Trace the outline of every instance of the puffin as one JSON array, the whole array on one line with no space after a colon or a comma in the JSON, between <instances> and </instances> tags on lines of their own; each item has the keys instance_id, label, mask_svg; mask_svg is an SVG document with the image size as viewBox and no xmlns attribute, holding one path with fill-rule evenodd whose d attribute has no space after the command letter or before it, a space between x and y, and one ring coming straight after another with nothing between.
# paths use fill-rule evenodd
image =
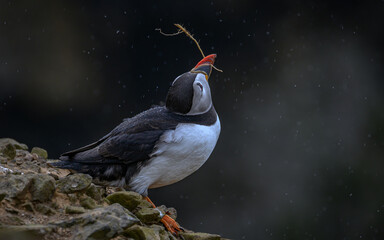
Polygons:
<instances>
[{"instance_id":1,"label":"puffin","mask_svg":"<svg viewBox=\"0 0 384 240\"><path fill-rule=\"evenodd\" d=\"M155 106L130 118L125 119L109 133L97 141L85 146L62 154L57 162L53 164L55 167L73 170L72 171L91 175L98 183L121 188L139 193L156 208L152 201L148 197L148 189L157 188L175 183L190 175L200 168L207 160L214 149L220 135L221 127L218 115L213 105L210 88L208 81L217 54L212 54L203 58L193 69L178 76L172 83L167 93L165 106ZM167 214L161 214L161 221L170 233L177 235L182 229L179 224Z\"/></svg>"}]
</instances>

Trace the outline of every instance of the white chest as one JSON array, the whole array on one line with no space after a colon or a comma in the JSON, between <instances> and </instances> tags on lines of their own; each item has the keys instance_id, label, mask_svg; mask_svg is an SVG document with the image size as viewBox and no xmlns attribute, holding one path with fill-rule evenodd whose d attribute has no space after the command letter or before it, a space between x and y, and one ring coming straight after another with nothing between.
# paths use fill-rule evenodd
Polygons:
<instances>
[{"instance_id":1,"label":"white chest","mask_svg":"<svg viewBox=\"0 0 384 240\"><path fill-rule=\"evenodd\" d=\"M152 158L148 164L134 177L132 179L129 185L135 190L142 192L139 190L145 190L142 188L155 188L171 184L181 180L194 172L204 164L212 152L217 142L221 128L219 119L218 117L216 123L210 126L191 124L181 124L174 130L169 131L164 134L156 145L155 150L152 154Z\"/></svg>"}]
</instances>

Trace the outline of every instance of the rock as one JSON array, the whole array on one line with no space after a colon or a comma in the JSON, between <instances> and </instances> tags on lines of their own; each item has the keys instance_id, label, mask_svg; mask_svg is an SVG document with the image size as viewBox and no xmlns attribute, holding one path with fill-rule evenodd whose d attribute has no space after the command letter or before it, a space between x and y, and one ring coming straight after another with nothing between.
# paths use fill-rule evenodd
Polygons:
<instances>
[{"instance_id":1,"label":"rock","mask_svg":"<svg viewBox=\"0 0 384 240\"><path fill-rule=\"evenodd\" d=\"M78 173L75 174L66 176L66 177L57 181L57 187L60 192L67 193L72 193L82 191L89 187L92 181L92 177L86 174Z\"/></svg>"},{"instance_id":2,"label":"rock","mask_svg":"<svg viewBox=\"0 0 384 240\"><path fill-rule=\"evenodd\" d=\"M0 230L2 225L4 226L9 225L24 225L25 223L21 218L22 216L19 217L19 216L13 214L5 213L6 214L2 214L0 220L1 218L0 225ZM0 231L1 232L1 229ZM1 234L0 235L1 237Z\"/></svg>"},{"instance_id":3,"label":"rock","mask_svg":"<svg viewBox=\"0 0 384 240\"><path fill-rule=\"evenodd\" d=\"M55 182L54 178L48 175L42 174L38 174L33 177L33 179L31 189L30 191L32 196L32 200L36 201L45 202L51 200L55 191Z\"/></svg>"},{"instance_id":4,"label":"rock","mask_svg":"<svg viewBox=\"0 0 384 240\"><path fill-rule=\"evenodd\" d=\"M157 206L158 209L164 213L168 214L172 219L176 220L177 216L177 212L175 208L172 207L168 208L164 205L160 205L162 206Z\"/></svg>"},{"instance_id":5,"label":"rock","mask_svg":"<svg viewBox=\"0 0 384 240\"><path fill-rule=\"evenodd\" d=\"M218 235L214 234L203 233L195 232L181 232L180 235L181 236L186 240L219 240L222 238Z\"/></svg>"},{"instance_id":6,"label":"rock","mask_svg":"<svg viewBox=\"0 0 384 240\"><path fill-rule=\"evenodd\" d=\"M67 194L68 197L70 202L73 204L76 204L78 201L78 196L75 194Z\"/></svg>"},{"instance_id":7,"label":"rock","mask_svg":"<svg viewBox=\"0 0 384 240\"><path fill-rule=\"evenodd\" d=\"M7 143L9 144L6 144L2 146L0 146L0 153L5 157L9 159L14 159L16 156L16 147L15 149L14 145Z\"/></svg>"},{"instance_id":8,"label":"rock","mask_svg":"<svg viewBox=\"0 0 384 240\"><path fill-rule=\"evenodd\" d=\"M15 158L15 162L17 165L21 165L24 161L24 159L20 158Z\"/></svg>"},{"instance_id":9,"label":"rock","mask_svg":"<svg viewBox=\"0 0 384 240\"><path fill-rule=\"evenodd\" d=\"M136 211L135 210L135 214L141 221L142 222L146 224L151 223L156 223L160 222L161 218L160 215L161 213L159 209L155 208L141 208Z\"/></svg>"},{"instance_id":10,"label":"rock","mask_svg":"<svg viewBox=\"0 0 384 240\"><path fill-rule=\"evenodd\" d=\"M0 193L0 202L5 198L6 194L4 193Z\"/></svg>"},{"instance_id":11,"label":"rock","mask_svg":"<svg viewBox=\"0 0 384 240\"><path fill-rule=\"evenodd\" d=\"M54 226L43 225L35 224L37 225L33 225L11 226L0 226L0 233L1 239L36 239L37 236L43 236L53 231L54 227Z\"/></svg>"},{"instance_id":12,"label":"rock","mask_svg":"<svg viewBox=\"0 0 384 240\"><path fill-rule=\"evenodd\" d=\"M0 164L6 164L8 160L6 157L2 156L0 156Z\"/></svg>"},{"instance_id":13,"label":"rock","mask_svg":"<svg viewBox=\"0 0 384 240\"><path fill-rule=\"evenodd\" d=\"M49 201L52 197L54 193L55 189L55 184L53 178L47 175L41 174L28 174L18 175L11 174L4 176L0 176L0 195L5 195L6 197L13 198L23 199L29 191L31 193L31 197L33 201L38 201L42 202Z\"/></svg>"},{"instance_id":14,"label":"rock","mask_svg":"<svg viewBox=\"0 0 384 240\"><path fill-rule=\"evenodd\" d=\"M31 151L32 154L34 154L34 153L38 155L40 157L44 159L47 159L48 158L48 154L46 150L38 147L33 147Z\"/></svg>"},{"instance_id":15,"label":"rock","mask_svg":"<svg viewBox=\"0 0 384 240\"><path fill-rule=\"evenodd\" d=\"M32 154L25 150L17 149L16 152L16 157L17 157L23 160L24 161L32 161L34 159Z\"/></svg>"},{"instance_id":16,"label":"rock","mask_svg":"<svg viewBox=\"0 0 384 240\"><path fill-rule=\"evenodd\" d=\"M50 207L44 204L40 203L39 203L35 205L35 210L45 215L52 215L56 214L56 211L54 210Z\"/></svg>"},{"instance_id":17,"label":"rock","mask_svg":"<svg viewBox=\"0 0 384 240\"><path fill-rule=\"evenodd\" d=\"M136 225L133 226L125 230L123 233L124 236L135 239L136 240L145 240L149 239L158 240L162 240L158 234L157 233L155 229L148 227Z\"/></svg>"},{"instance_id":18,"label":"rock","mask_svg":"<svg viewBox=\"0 0 384 240\"><path fill-rule=\"evenodd\" d=\"M9 138L0 138L0 147L7 145L7 144L11 144L16 149L28 150L28 146L25 144L20 143L13 139Z\"/></svg>"},{"instance_id":19,"label":"rock","mask_svg":"<svg viewBox=\"0 0 384 240\"><path fill-rule=\"evenodd\" d=\"M20 212L21 211L13 207L5 207L5 209L8 213L15 214L19 214Z\"/></svg>"},{"instance_id":20,"label":"rock","mask_svg":"<svg viewBox=\"0 0 384 240\"><path fill-rule=\"evenodd\" d=\"M81 214L86 212L86 211L83 207L73 206L67 206L65 210L65 213L70 214Z\"/></svg>"},{"instance_id":21,"label":"rock","mask_svg":"<svg viewBox=\"0 0 384 240\"><path fill-rule=\"evenodd\" d=\"M144 199L143 198L137 208L153 208L153 205L146 200Z\"/></svg>"},{"instance_id":22,"label":"rock","mask_svg":"<svg viewBox=\"0 0 384 240\"><path fill-rule=\"evenodd\" d=\"M80 199L80 202L81 206L87 209L94 209L98 207L96 203L92 198L88 197L83 197L85 198Z\"/></svg>"},{"instance_id":23,"label":"rock","mask_svg":"<svg viewBox=\"0 0 384 240\"><path fill-rule=\"evenodd\" d=\"M25 203L20 206L24 207L27 211L33 212L34 214L35 210L34 207L32 203L28 201L28 202Z\"/></svg>"},{"instance_id":24,"label":"rock","mask_svg":"<svg viewBox=\"0 0 384 240\"><path fill-rule=\"evenodd\" d=\"M120 192L116 192L106 197L106 198L111 204L114 203L118 203L124 207L131 211L135 209L142 201L142 196L139 194L134 192L128 191L122 191Z\"/></svg>"},{"instance_id":25,"label":"rock","mask_svg":"<svg viewBox=\"0 0 384 240\"><path fill-rule=\"evenodd\" d=\"M86 213L82 214L64 222L58 223L58 226L64 227L68 227L75 226L76 230L75 229L73 239L109 239L113 237L122 232L126 228L127 228L140 221L132 214L132 213L120 205L116 203L111 205L104 208L98 208Z\"/></svg>"},{"instance_id":26,"label":"rock","mask_svg":"<svg viewBox=\"0 0 384 240\"><path fill-rule=\"evenodd\" d=\"M97 188L92 182L91 184L87 189L85 193L90 197L97 201L101 201L102 199L102 193L99 188Z\"/></svg>"},{"instance_id":27,"label":"rock","mask_svg":"<svg viewBox=\"0 0 384 240\"><path fill-rule=\"evenodd\" d=\"M169 234L172 235L172 234L167 232L163 226L153 224L153 225L150 226L156 233L160 238L160 240L169 240L170 238Z\"/></svg>"},{"instance_id":28,"label":"rock","mask_svg":"<svg viewBox=\"0 0 384 240\"><path fill-rule=\"evenodd\" d=\"M176 220L177 218L177 210L175 208L171 207L169 209L168 207L166 212L172 219Z\"/></svg>"},{"instance_id":29,"label":"rock","mask_svg":"<svg viewBox=\"0 0 384 240\"><path fill-rule=\"evenodd\" d=\"M2 174L13 173L14 171L8 168L4 167L0 165L0 174Z\"/></svg>"},{"instance_id":30,"label":"rock","mask_svg":"<svg viewBox=\"0 0 384 240\"><path fill-rule=\"evenodd\" d=\"M48 173L48 175L52 177L56 180L59 180L59 176L57 174L53 173Z\"/></svg>"},{"instance_id":31,"label":"rock","mask_svg":"<svg viewBox=\"0 0 384 240\"><path fill-rule=\"evenodd\" d=\"M15 175L11 174L11 175L0 176L0 194L5 194L6 196L7 197L12 198L16 198L21 199L25 197L32 182L32 176L34 176L29 174L19 175Z\"/></svg>"}]
</instances>

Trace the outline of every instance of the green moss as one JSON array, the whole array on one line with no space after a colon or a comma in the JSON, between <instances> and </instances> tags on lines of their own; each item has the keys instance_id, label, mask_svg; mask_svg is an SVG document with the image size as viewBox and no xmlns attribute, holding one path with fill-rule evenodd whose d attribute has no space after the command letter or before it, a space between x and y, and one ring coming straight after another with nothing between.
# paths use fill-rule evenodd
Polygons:
<instances>
[{"instance_id":1,"label":"green moss","mask_svg":"<svg viewBox=\"0 0 384 240\"><path fill-rule=\"evenodd\" d=\"M106 197L108 198L106 198L111 204L116 203L118 203L124 207L131 211L137 207L141 202L142 201L142 197L140 194L133 192L127 192L123 191L125 192L116 192Z\"/></svg>"},{"instance_id":2,"label":"green moss","mask_svg":"<svg viewBox=\"0 0 384 240\"><path fill-rule=\"evenodd\" d=\"M147 227L136 225L133 226L125 230L123 233L124 236L135 239L136 240L156 239L159 239L159 237L154 229Z\"/></svg>"},{"instance_id":3,"label":"green moss","mask_svg":"<svg viewBox=\"0 0 384 240\"><path fill-rule=\"evenodd\" d=\"M4 146L8 144L11 144L15 149L28 150L28 146L25 144L20 143L13 139L9 138L0 138L0 147Z\"/></svg>"},{"instance_id":4,"label":"green moss","mask_svg":"<svg viewBox=\"0 0 384 240\"><path fill-rule=\"evenodd\" d=\"M14 145L10 144L5 144L7 145L0 146L0 151L2 154L4 156L9 159L14 159L16 155L16 147L15 149Z\"/></svg>"},{"instance_id":5,"label":"green moss","mask_svg":"<svg viewBox=\"0 0 384 240\"><path fill-rule=\"evenodd\" d=\"M47 159L48 158L48 154L46 150L38 147L33 147L31 151L32 155L34 153L38 155L40 157L44 159Z\"/></svg>"},{"instance_id":6,"label":"green moss","mask_svg":"<svg viewBox=\"0 0 384 240\"><path fill-rule=\"evenodd\" d=\"M161 220L160 216L160 212L158 209L150 208L141 208L134 213L142 222L147 224L150 223L157 223Z\"/></svg>"},{"instance_id":7,"label":"green moss","mask_svg":"<svg viewBox=\"0 0 384 240\"><path fill-rule=\"evenodd\" d=\"M52 215L56 214L56 211L52 209L52 208L45 204L39 203L35 205L35 207L36 211L37 211L45 215Z\"/></svg>"},{"instance_id":8,"label":"green moss","mask_svg":"<svg viewBox=\"0 0 384 240\"><path fill-rule=\"evenodd\" d=\"M92 198L98 201L100 201L102 198L102 194L99 188L98 188L92 183L86 190L85 194Z\"/></svg>"},{"instance_id":9,"label":"green moss","mask_svg":"<svg viewBox=\"0 0 384 240\"><path fill-rule=\"evenodd\" d=\"M32 196L32 200L36 201L45 202L51 200L55 191L55 182L54 178L48 175L42 174L38 174L33 177L32 185L30 191Z\"/></svg>"},{"instance_id":10,"label":"green moss","mask_svg":"<svg viewBox=\"0 0 384 240\"><path fill-rule=\"evenodd\" d=\"M219 240L222 238L219 235L213 234L204 233L196 232L181 232L180 235L186 240Z\"/></svg>"},{"instance_id":11,"label":"green moss","mask_svg":"<svg viewBox=\"0 0 384 240\"><path fill-rule=\"evenodd\" d=\"M65 210L65 213L70 214L81 214L86 212L86 211L83 207L73 206L67 206Z\"/></svg>"},{"instance_id":12,"label":"green moss","mask_svg":"<svg viewBox=\"0 0 384 240\"><path fill-rule=\"evenodd\" d=\"M94 209L98 207L96 203L92 198L88 197L85 197L80 200L80 202L81 206L87 209Z\"/></svg>"}]
</instances>

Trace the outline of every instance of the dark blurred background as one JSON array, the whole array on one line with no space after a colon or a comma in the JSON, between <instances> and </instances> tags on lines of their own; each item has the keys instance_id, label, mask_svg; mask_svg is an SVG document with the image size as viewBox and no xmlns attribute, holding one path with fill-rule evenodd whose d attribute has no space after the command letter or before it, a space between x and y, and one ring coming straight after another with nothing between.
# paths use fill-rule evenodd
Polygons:
<instances>
[{"instance_id":1,"label":"dark blurred background","mask_svg":"<svg viewBox=\"0 0 384 240\"><path fill-rule=\"evenodd\" d=\"M150 195L156 203L177 207L179 215L178 220L185 228L219 234L232 239L384 239L384 79L384 1L288 1L284 2L232 1L95 1L10 1L0 0L0 136L14 138L32 147L39 146L47 149L51 158L57 158L62 152L88 144L106 134L124 118L132 116L164 100L170 83L179 75L190 70L202 57L192 41L185 36L165 37L154 30L161 27L164 32L176 32L173 23L181 23L196 36L206 54L218 53L216 66L223 69L223 73L213 72L210 81L214 102L222 124L222 132L216 147L208 162L193 175L174 185L150 191Z\"/></svg>"}]
</instances>

